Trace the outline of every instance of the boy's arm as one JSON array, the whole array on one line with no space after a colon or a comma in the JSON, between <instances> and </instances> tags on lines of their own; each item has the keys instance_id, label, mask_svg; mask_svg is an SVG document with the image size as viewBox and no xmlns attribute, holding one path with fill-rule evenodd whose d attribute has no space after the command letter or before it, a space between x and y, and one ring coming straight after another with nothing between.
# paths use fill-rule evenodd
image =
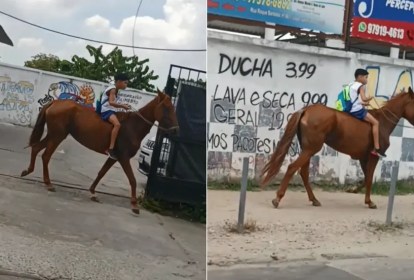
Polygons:
<instances>
[{"instance_id":1,"label":"boy's arm","mask_svg":"<svg viewBox=\"0 0 414 280\"><path fill-rule=\"evenodd\" d=\"M373 99L373 97L371 97L367 98L365 94L366 93L365 91L365 87L363 86L361 86L358 91L362 101L363 101L364 105L367 105L369 101Z\"/></svg>"},{"instance_id":2,"label":"boy's arm","mask_svg":"<svg viewBox=\"0 0 414 280\"><path fill-rule=\"evenodd\" d=\"M116 102L115 94L116 90L117 89L111 89L109 93L109 96L108 103L112 106L116 108L122 108L127 110L131 108L130 107L129 105L120 104Z\"/></svg>"}]
</instances>

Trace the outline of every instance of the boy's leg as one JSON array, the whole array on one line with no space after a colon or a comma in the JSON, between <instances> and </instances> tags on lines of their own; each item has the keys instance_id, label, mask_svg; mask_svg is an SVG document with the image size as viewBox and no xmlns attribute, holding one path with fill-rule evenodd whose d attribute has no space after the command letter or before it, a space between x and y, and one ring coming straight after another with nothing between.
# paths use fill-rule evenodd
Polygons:
<instances>
[{"instance_id":1,"label":"boy's leg","mask_svg":"<svg viewBox=\"0 0 414 280\"><path fill-rule=\"evenodd\" d=\"M365 116L364 120L372 124L372 130L374 142L375 154L378 154L379 152L380 147L379 140L379 124L378 120L369 113L367 112L366 116ZM384 156L386 155L382 154L380 155Z\"/></svg>"},{"instance_id":2,"label":"boy's leg","mask_svg":"<svg viewBox=\"0 0 414 280\"><path fill-rule=\"evenodd\" d=\"M375 149L379 149L379 135L378 126L379 128L378 122L371 114L367 113L364 119L366 121L372 124L372 130L373 134L374 142Z\"/></svg>"},{"instance_id":3,"label":"boy's leg","mask_svg":"<svg viewBox=\"0 0 414 280\"><path fill-rule=\"evenodd\" d=\"M116 158L113 153L113 150L118 133L121 125L117 118L115 114L113 114L109 117L108 121L113 125L113 129L112 129L110 142L109 151L108 150L110 158L116 159Z\"/></svg>"}]
</instances>

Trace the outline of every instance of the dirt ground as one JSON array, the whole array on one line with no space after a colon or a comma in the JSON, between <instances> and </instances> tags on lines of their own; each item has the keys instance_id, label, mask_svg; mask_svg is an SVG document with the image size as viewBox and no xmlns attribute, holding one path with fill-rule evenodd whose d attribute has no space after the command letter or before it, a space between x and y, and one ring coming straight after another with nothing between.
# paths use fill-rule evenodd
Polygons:
<instances>
[{"instance_id":1,"label":"dirt ground","mask_svg":"<svg viewBox=\"0 0 414 280\"><path fill-rule=\"evenodd\" d=\"M313 207L308 200L305 192L288 190L278 209L273 208L271 200L275 195L275 191L247 192L245 220L253 219L261 229L255 232L241 235L236 233L229 233L225 226L226 222L235 223L238 216L239 192L208 190L208 264L222 266L245 263L278 262L300 260L322 260L387 256L393 258L414 258L414 195L400 196L395 197L393 216L394 227L385 227L388 196L372 196L372 200L377 204L378 209L368 209L364 204L364 194L359 194L328 192L315 190L315 194L321 203L322 207Z\"/></svg>"}]
</instances>

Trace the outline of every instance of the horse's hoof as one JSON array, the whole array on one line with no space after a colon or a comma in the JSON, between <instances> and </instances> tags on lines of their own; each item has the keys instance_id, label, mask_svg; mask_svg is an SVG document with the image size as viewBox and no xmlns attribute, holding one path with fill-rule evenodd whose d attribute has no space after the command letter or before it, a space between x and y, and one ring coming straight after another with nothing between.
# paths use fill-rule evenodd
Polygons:
<instances>
[{"instance_id":1,"label":"horse's hoof","mask_svg":"<svg viewBox=\"0 0 414 280\"><path fill-rule=\"evenodd\" d=\"M317 207L321 206L321 203L316 199L312 201L312 205Z\"/></svg>"},{"instance_id":2,"label":"horse's hoof","mask_svg":"<svg viewBox=\"0 0 414 280\"><path fill-rule=\"evenodd\" d=\"M132 206L131 211L132 209L132 212L136 214L140 214L140 211L138 207L136 206Z\"/></svg>"},{"instance_id":3,"label":"horse's hoof","mask_svg":"<svg viewBox=\"0 0 414 280\"><path fill-rule=\"evenodd\" d=\"M375 203L371 202L369 202L368 205L369 208L372 209L377 209L377 205Z\"/></svg>"},{"instance_id":4,"label":"horse's hoof","mask_svg":"<svg viewBox=\"0 0 414 280\"><path fill-rule=\"evenodd\" d=\"M29 173L29 171L27 170L23 170L21 174L21 177L27 176Z\"/></svg>"},{"instance_id":5,"label":"horse's hoof","mask_svg":"<svg viewBox=\"0 0 414 280\"><path fill-rule=\"evenodd\" d=\"M90 200L96 202L100 203L100 201L96 195L91 195Z\"/></svg>"},{"instance_id":6,"label":"horse's hoof","mask_svg":"<svg viewBox=\"0 0 414 280\"><path fill-rule=\"evenodd\" d=\"M46 187L49 192L56 192L56 190L54 186L48 186Z\"/></svg>"},{"instance_id":7,"label":"horse's hoof","mask_svg":"<svg viewBox=\"0 0 414 280\"><path fill-rule=\"evenodd\" d=\"M280 203L276 200L278 199L274 199L273 198L272 203L275 208L278 208L279 204Z\"/></svg>"}]
</instances>

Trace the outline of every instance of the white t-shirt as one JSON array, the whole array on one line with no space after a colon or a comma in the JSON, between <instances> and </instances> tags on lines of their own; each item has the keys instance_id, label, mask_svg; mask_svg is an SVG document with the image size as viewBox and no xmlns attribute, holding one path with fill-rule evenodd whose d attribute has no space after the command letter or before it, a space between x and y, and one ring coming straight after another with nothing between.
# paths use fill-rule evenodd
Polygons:
<instances>
[{"instance_id":1,"label":"white t-shirt","mask_svg":"<svg viewBox=\"0 0 414 280\"><path fill-rule=\"evenodd\" d=\"M350 87L350 96L351 102L354 102L350 111L351 112L356 112L364 108L365 107L361 104L361 100L359 96L358 91L363 85L362 83L356 81L349 83Z\"/></svg>"},{"instance_id":2,"label":"white t-shirt","mask_svg":"<svg viewBox=\"0 0 414 280\"><path fill-rule=\"evenodd\" d=\"M102 95L101 102L102 106L101 107L101 112L114 111L118 111L118 108L116 108L110 105L109 102L109 94L108 96L109 91L115 88L117 88L113 85L107 88ZM119 98L120 97L116 97L116 101L118 102Z\"/></svg>"}]
</instances>

